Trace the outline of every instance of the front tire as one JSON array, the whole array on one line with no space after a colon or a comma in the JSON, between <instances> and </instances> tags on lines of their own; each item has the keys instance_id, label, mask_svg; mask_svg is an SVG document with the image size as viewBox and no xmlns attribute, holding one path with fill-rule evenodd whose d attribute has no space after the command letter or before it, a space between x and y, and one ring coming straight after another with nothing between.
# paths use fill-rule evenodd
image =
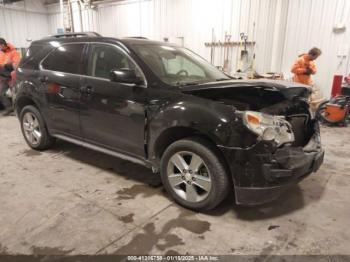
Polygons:
<instances>
[{"instance_id":1,"label":"front tire","mask_svg":"<svg viewBox=\"0 0 350 262\"><path fill-rule=\"evenodd\" d=\"M43 150L47 149L53 145L55 139L51 137L48 132L46 127L45 122L41 114L37 108L31 105L28 105L23 108L20 114L21 130L26 142L32 149L39 150Z\"/></svg>"},{"instance_id":2,"label":"front tire","mask_svg":"<svg viewBox=\"0 0 350 262\"><path fill-rule=\"evenodd\" d=\"M209 210L214 208L224 200L230 191L230 180L227 173L225 165L221 156L216 148L210 143L203 139L197 138L187 138L175 142L168 147L164 153L161 160L161 176L163 184L166 190L176 202L185 207L194 210Z\"/></svg>"}]
</instances>

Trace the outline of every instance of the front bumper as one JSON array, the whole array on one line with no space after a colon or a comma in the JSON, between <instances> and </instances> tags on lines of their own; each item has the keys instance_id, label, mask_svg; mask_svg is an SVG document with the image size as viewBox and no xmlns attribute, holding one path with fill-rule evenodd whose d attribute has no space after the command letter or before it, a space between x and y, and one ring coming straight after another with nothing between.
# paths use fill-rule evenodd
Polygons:
<instances>
[{"instance_id":1,"label":"front bumper","mask_svg":"<svg viewBox=\"0 0 350 262\"><path fill-rule=\"evenodd\" d=\"M222 147L221 148L229 164L234 182L235 198L237 204L248 205L254 205L269 202L277 198L290 186L297 183L310 174L317 171L323 162L324 155L324 151L321 146L318 124L315 121L314 126L315 131L306 146L302 147L297 147L287 146L280 148L276 148L272 143L262 141L247 149Z\"/></svg>"}]
</instances>

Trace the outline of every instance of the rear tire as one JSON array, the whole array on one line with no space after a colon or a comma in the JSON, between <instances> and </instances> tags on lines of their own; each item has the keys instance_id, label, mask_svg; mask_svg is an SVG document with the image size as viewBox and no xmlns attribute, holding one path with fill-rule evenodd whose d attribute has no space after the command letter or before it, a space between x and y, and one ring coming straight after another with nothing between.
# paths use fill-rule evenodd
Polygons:
<instances>
[{"instance_id":1,"label":"rear tire","mask_svg":"<svg viewBox=\"0 0 350 262\"><path fill-rule=\"evenodd\" d=\"M201 138L187 138L175 142L166 149L161 160L161 179L166 190L176 202L185 207L194 210L209 210L214 208L224 200L230 191L231 183L224 163L222 157L216 148L212 144Z\"/></svg>"},{"instance_id":2,"label":"rear tire","mask_svg":"<svg viewBox=\"0 0 350 262\"><path fill-rule=\"evenodd\" d=\"M23 108L20 114L20 120L22 133L24 137L26 142L32 149L39 150L44 150L50 148L54 144L55 140L54 138L50 136L47 130L45 122L41 114L37 108L31 105L28 105Z\"/></svg>"}]
</instances>

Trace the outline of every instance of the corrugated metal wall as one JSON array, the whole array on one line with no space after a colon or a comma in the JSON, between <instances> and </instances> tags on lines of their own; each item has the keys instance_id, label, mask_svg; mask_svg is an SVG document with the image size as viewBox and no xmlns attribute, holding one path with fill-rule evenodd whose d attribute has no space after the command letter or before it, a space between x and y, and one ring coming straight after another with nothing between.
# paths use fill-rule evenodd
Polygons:
<instances>
[{"instance_id":1,"label":"corrugated metal wall","mask_svg":"<svg viewBox=\"0 0 350 262\"><path fill-rule=\"evenodd\" d=\"M316 84L321 87L325 95L329 96L331 91L331 87L333 79L333 75L337 73L344 75L350 73L349 58L350 30L350 0L293 0L289 3L286 29L286 33L283 54L281 57L281 67L282 71L288 72L290 67L297 55L307 51L314 46L320 47L323 53L321 57L317 60L318 72L315 78ZM343 22L346 24L346 31L336 32L332 29L336 24ZM347 56L340 56L341 52Z\"/></svg>"},{"instance_id":2,"label":"corrugated metal wall","mask_svg":"<svg viewBox=\"0 0 350 262\"><path fill-rule=\"evenodd\" d=\"M208 59L210 55L210 49L203 44L212 40L212 29L214 29L216 40L224 41L226 33L231 35L231 40L238 41L241 32L247 33L250 41L257 41L255 51L257 55L255 65L258 70L264 72L266 68L271 68L272 64L271 57L275 51L272 48L276 28L275 24L279 22L277 8L283 5L284 0L166 0L131 0L98 5L98 10L83 10L83 30L95 30L105 36L121 37L132 36L143 36L153 39L161 40L165 37L171 41L183 44ZM51 33L55 33L60 22L58 6L50 6L49 22ZM231 48L229 55L231 74L238 68L239 47ZM223 65L224 61L223 48L216 48L214 65ZM250 45L250 55L253 56L253 49ZM76 20L81 20L78 15Z\"/></svg>"},{"instance_id":3,"label":"corrugated metal wall","mask_svg":"<svg viewBox=\"0 0 350 262\"><path fill-rule=\"evenodd\" d=\"M0 6L0 36L6 39L17 47L26 47L30 44L27 40L32 39L36 39L41 38L49 34L48 19L47 10L39 1L31 0L27 0L24 2L20 2L14 5L10 5Z\"/></svg>"},{"instance_id":4,"label":"corrugated metal wall","mask_svg":"<svg viewBox=\"0 0 350 262\"><path fill-rule=\"evenodd\" d=\"M256 54L255 69L261 73L272 71L282 71L288 78L290 74L290 67L299 54L306 52L313 46L319 46L324 53L317 62L319 71L315 78L316 84L320 86L326 95L329 95L334 73L349 74L350 12L350 0L345 0L127 0L101 4L94 10L82 10L82 31L96 31L105 36L123 37L128 36L143 36L153 39L162 40L165 36L172 42L181 43L210 60L210 48L204 46L204 42L210 42L212 38L212 28L215 32L216 40L224 41L225 32L232 35L231 40L239 40L239 34L243 32L248 33L249 40L257 42L255 48L248 47L249 55ZM45 35L55 33L60 26L59 6L49 6L47 17L42 11L28 12L24 16L23 11L0 9L0 22L7 25L0 27L0 34L14 42L19 46L26 46L25 36L35 39ZM229 58L230 73L234 73L240 66L239 59L239 47L230 49ZM222 48L216 48L214 65L223 65L224 56ZM347 27L345 31L339 32L333 32L334 25L343 21ZM73 14L76 18L74 22L76 28L80 29L80 16L75 10ZM26 0L34 5L35 0ZM343 52L347 56L338 56Z\"/></svg>"},{"instance_id":5,"label":"corrugated metal wall","mask_svg":"<svg viewBox=\"0 0 350 262\"><path fill-rule=\"evenodd\" d=\"M210 60L210 48L204 46L204 42L210 42L212 38L212 28L215 32L216 40L223 41L226 32L232 36L230 40L239 40L239 35L242 31L248 34L249 40L256 41L256 48L249 47L250 55L256 54L255 69L261 73L272 71L283 72L287 78L291 76L290 67L299 54L306 52L313 46L319 46L324 53L317 62L319 71L315 78L316 84L321 87L325 95L329 96L333 75L338 72L342 74L349 73L349 51L347 46L350 41L350 27L345 32L335 33L333 29L334 25L342 20L349 27L350 0L344 0L131 0L99 5L97 11L85 11L91 19L84 19L85 28L96 30L106 36L122 37L129 36L143 36L153 39L162 40L165 36L172 42L183 43L187 47L194 50L205 58ZM248 66L239 64L239 47L230 49L229 58L230 73L234 73L236 70ZM224 60L223 48L216 48L214 65L223 65ZM337 56L341 48L348 55L344 57Z\"/></svg>"},{"instance_id":6,"label":"corrugated metal wall","mask_svg":"<svg viewBox=\"0 0 350 262\"><path fill-rule=\"evenodd\" d=\"M50 34L54 34L57 33L57 29L60 28L62 28L62 20L61 16L59 12L60 9L58 5L53 5L48 8L48 25L50 33Z\"/></svg>"},{"instance_id":7,"label":"corrugated metal wall","mask_svg":"<svg viewBox=\"0 0 350 262\"><path fill-rule=\"evenodd\" d=\"M217 40L224 41L226 31L231 36L231 40L238 41L241 32L247 33L250 40L257 42L256 51L258 53L264 52L264 55L258 55L256 63L257 67L262 70L271 66L271 60L272 50L268 47L272 45L274 26L274 22L276 14L276 5L279 0L175 0L141 0L102 5L98 8L99 20L99 30L103 35L120 37L131 36L144 36L153 39L162 40L165 36L172 42L183 43L187 47L194 50L201 55L208 59L210 58L210 48L204 46L204 43L212 41L212 30L213 28ZM238 47L230 49L229 57L231 72L235 71L237 67ZM214 65L223 65L224 59L223 48L216 48Z\"/></svg>"}]
</instances>

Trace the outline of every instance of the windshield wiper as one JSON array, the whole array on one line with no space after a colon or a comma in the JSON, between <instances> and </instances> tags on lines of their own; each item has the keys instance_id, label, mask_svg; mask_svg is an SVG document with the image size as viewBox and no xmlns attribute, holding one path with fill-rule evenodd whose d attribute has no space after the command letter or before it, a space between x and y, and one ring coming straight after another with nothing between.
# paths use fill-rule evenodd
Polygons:
<instances>
[{"instance_id":1,"label":"windshield wiper","mask_svg":"<svg viewBox=\"0 0 350 262\"><path fill-rule=\"evenodd\" d=\"M178 86L182 86L197 85L206 83L214 81L212 80L199 80L201 81L185 82L176 82L175 85ZM218 78L220 79L215 79L215 81L226 81L231 79L228 78Z\"/></svg>"},{"instance_id":2,"label":"windshield wiper","mask_svg":"<svg viewBox=\"0 0 350 262\"><path fill-rule=\"evenodd\" d=\"M175 85L178 86L185 86L194 85L198 85L204 82L200 81L195 81L193 82L176 82Z\"/></svg>"},{"instance_id":3,"label":"windshield wiper","mask_svg":"<svg viewBox=\"0 0 350 262\"><path fill-rule=\"evenodd\" d=\"M226 81L231 79L229 78L218 78L220 79L215 79L215 81Z\"/></svg>"}]
</instances>

